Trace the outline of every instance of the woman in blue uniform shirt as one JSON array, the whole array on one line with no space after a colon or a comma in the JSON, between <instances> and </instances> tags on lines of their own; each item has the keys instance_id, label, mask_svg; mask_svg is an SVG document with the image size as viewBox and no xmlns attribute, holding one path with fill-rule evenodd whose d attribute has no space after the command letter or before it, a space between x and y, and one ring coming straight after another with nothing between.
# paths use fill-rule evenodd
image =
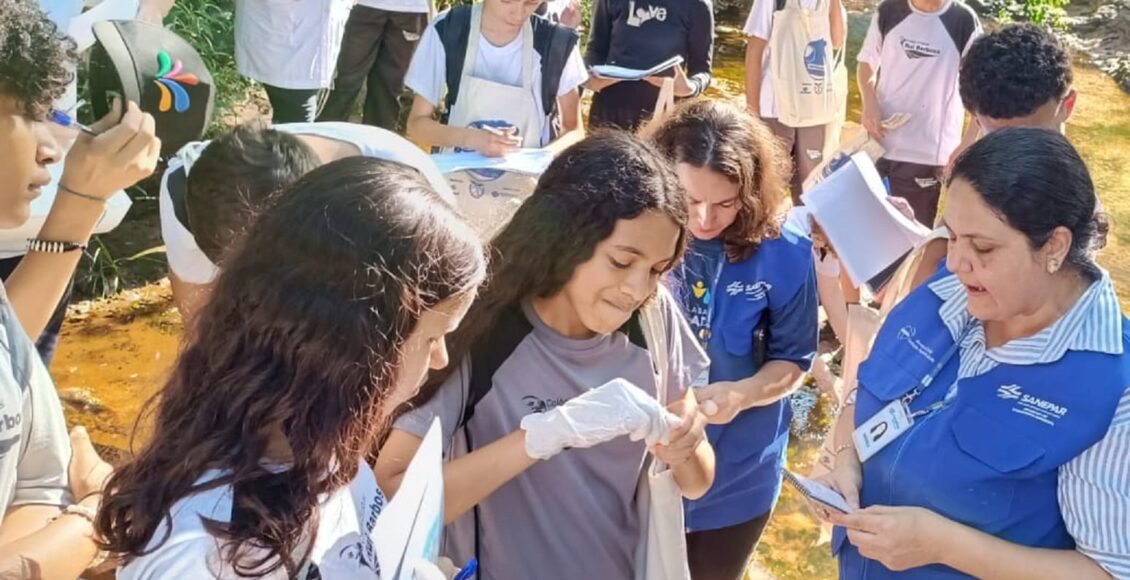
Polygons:
<instances>
[{"instance_id":1,"label":"woman in blue uniform shirt","mask_svg":"<svg viewBox=\"0 0 1130 580\"><path fill-rule=\"evenodd\" d=\"M712 361L708 386L695 393L711 424L707 435L717 451L718 463L714 486L704 498L686 503L690 570L695 580L733 580L741 578L779 493L792 413L787 398L814 357L817 346L817 299L810 239L781 225L788 206L787 161L770 130L746 111L719 101L697 100L680 107L652 136L660 148L673 161L688 197L693 237L682 267L674 271L669 281L692 327Z\"/></svg>"},{"instance_id":2,"label":"woman in blue uniform shirt","mask_svg":"<svg viewBox=\"0 0 1130 580\"><path fill-rule=\"evenodd\" d=\"M940 272L893 311L878 334L870 358L860 367L856 406L856 453L843 452L825 481L865 508L848 515L816 511L838 526L833 542L842 578L1073 578L1130 577L1130 374L1130 326L1121 314L1110 276L1093 261L1106 229L1104 216L1095 216L1096 197L1086 166L1064 136L1040 129L1012 128L988 135L959 158L953 169L944 221L951 232L946 272Z\"/></svg>"}]
</instances>

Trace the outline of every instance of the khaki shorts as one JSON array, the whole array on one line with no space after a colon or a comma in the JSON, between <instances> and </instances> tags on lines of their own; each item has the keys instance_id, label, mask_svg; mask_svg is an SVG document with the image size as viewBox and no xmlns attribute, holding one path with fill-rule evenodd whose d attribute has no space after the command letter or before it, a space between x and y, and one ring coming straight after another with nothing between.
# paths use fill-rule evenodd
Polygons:
<instances>
[{"instance_id":1,"label":"khaki shorts","mask_svg":"<svg viewBox=\"0 0 1130 580\"><path fill-rule=\"evenodd\" d=\"M800 198L803 180L823 161L826 125L822 125L810 127L791 127L784 125L774 118L764 118L762 119L777 136L790 156L793 167L793 173L791 181L791 191L794 205L802 205Z\"/></svg>"}]
</instances>

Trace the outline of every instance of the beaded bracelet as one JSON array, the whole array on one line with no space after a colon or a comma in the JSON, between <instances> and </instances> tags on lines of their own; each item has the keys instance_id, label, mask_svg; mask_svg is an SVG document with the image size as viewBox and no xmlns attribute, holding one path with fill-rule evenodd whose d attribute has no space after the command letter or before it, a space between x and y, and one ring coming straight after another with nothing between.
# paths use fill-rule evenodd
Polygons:
<instances>
[{"instance_id":1,"label":"beaded bracelet","mask_svg":"<svg viewBox=\"0 0 1130 580\"><path fill-rule=\"evenodd\" d=\"M77 250L84 251L87 247L86 243L67 242L44 240L35 238L27 239L27 244L26 248L28 252L35 252L59 254L65 253Z\"/></svg>"}]
</instances>

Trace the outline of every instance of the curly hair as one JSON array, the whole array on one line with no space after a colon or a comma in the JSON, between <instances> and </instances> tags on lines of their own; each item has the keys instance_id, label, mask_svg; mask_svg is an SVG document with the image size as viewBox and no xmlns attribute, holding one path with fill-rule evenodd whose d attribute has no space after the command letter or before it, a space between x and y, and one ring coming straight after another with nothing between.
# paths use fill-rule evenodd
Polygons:
<instances>
[{"instance_id":1,"label":"curly hair","mask_svg":"<svg viewBox=\"0 0 1130 580\"><path fill-rule=\"evenodd\" d=\"M1070 55L1059 40L1049 31L1033 24L1024 23L1006 26L978 38L970 47L961 64L959 89L965 108L971 112L995 119L1010 119L1028 116L1053 99L1060 99L1066 95L1073 81L1073 74Z\"/></svg>"},{"instance_id":2,"label":"curly hair","mask_svg":"<svg viewBox=\"0 0 1130 580\"><path fill-rule=\"evenodd\" d=\"M741 108L722 101L697 99L680 105L667 120L650 132L649 136L662 152L675 163L686 163L698 168L707 168L724 176L739 187L739 209L734 223L721 234L728 257L733 262L746 260L764 240L778 238L784 216L789 207L788 179L791 174L790 162L775 136L766 125Z\"/></svg>"},{"instance_id":3,"label":"curly hair","mask_svg":"<svg viewBox=\"0 0 1130 580\"><path fill-rule=\"evenodd\" d=\"M221 556L238 576L263 576L284 568L289 578L306 555L296 553L304 532L317 529L319 498L348 484L387 424L386 402L398 384L403 347L425 312L452 298L474 292L487 273L486 256L478 236L438 195L418 171L406 165L359 156L335 161L312 171L289 188L254 223L225 264L212 295L162 391L138 421L153 426L147 445L112 475L96 523L105 548L130 560L148 553L169 539L172 506L190 495L227 484L233 487L231 523L205 519L206 530L222 544ZM263 463L273 429L281 429L294 459L281 473ZM210 482L198 481L210 468L225 474Z\"/></svg>"},{"instance_id":4,"label":"curly hair","mask_svg":"<svg viewBox=\"0 0 1130 580\"><path fill-rule=\"evenodd\" d=\"M55 100L62 96L74 77L73 66L77 59L75 43L60 30L33 0L0 0L0 94L14 99L22 106L24 114L34 119L41 119L47 114Z\"/></svg>"}]
</instances>

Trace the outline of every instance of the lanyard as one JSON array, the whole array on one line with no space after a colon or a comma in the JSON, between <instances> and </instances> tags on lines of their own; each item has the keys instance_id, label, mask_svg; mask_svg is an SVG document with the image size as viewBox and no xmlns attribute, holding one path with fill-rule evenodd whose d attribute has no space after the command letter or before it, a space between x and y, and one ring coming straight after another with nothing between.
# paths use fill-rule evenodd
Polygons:
<instances>
[{"instance_id":1,"label":"lanyard","mask_svg":"<svg viewBox=\"0 0 1130 580\"><path fill-rule=\"evenodd\" d=\"M937 375L959 350L965 336L963 333L933 368L930 373L925 376L917 387L903 396L900 400L909 413L911 403L915 400L932 385ZM919 411L910 412L909 416L912 420L927 416L941 409L951 400L953 394L951 390L942 400L938 401Z\"/></svg>"},{"instance_id":2,"label":"lanyard","mask_svg":"<svg viewBox=\"0 0 1130 580\"><path fill-rule=\"evenodd\" d=\"M714 272L712 281L708 289L709 302L706 305L707 310L705 324L697 333L701 345L706 348L712 335L712 324L715 305L718 300L718 296L717 291L726 258L724 250L719 255ZM686 269L686 264L682 265L684 285L687 283ZM693 296L693 287L691 290Z\"/></svg>"}]
</instances>

